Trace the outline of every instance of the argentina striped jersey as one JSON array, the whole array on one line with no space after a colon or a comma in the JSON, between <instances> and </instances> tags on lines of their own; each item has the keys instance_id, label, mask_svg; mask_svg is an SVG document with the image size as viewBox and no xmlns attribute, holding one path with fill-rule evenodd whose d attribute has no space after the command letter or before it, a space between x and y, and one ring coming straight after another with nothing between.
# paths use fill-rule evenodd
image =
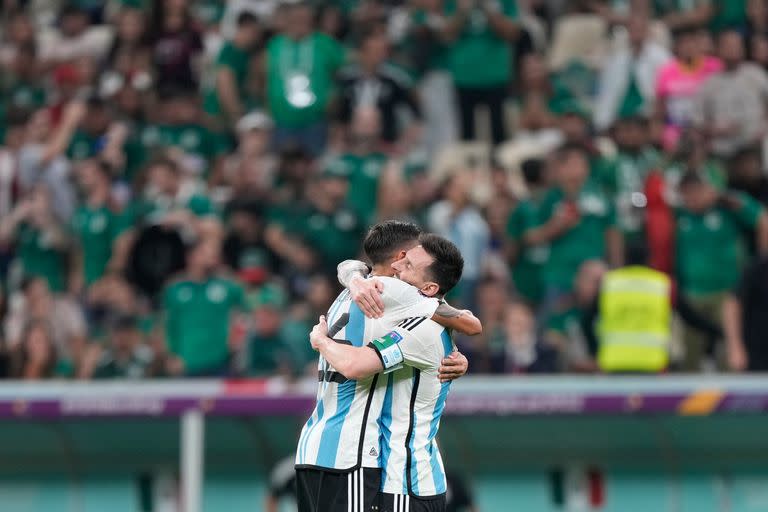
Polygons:
<instances>
[{"instance_id":1,"label":"argentina striped jersey","mask_svg":"<svg viewBox=\"0 0 768 512\"><path fill-rule=\"evenodd\" d=\"M303 427L298 444L296 458L296 468L315 468L339 471L349 471L361 467L379 468L379 419L386 389L381 383L385 376L378 375L357 381L347 379L320 356L318 366L318 386L316 407ZM437 300L424 297L413 287L394 278L377 277L385 286L381 297L385 307L383 317L379 319L367 319L346 290L341 293L328 311L329 336L338 342L362 346L392 330L397 324L406 318L414 315L431 316L438 306Z\"/></svg>"},{"instance_id":2,"label":"argentina striped jersey","mask_svg":"<svg viewBox=\"0 0 768 512\"><path fill-rule=\"evenodd\" d=\"M449 331L426 317L417 317L403 321L389 333L374 340L371 345L380 354L386 373L385 392L380 420L381 440L382 491L386 493L425 497L440 495L446 492L446 480L442 459L436 442L436 438L451 383L440 383L438 372L442 359L453 352L454 346Z\"/></svg>"}]
</instances>

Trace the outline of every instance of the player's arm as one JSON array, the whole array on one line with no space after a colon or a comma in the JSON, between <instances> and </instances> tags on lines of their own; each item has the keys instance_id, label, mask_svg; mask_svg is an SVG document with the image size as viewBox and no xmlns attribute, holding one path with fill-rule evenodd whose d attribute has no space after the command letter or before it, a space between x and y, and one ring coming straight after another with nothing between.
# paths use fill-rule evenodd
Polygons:
<instances>
[{"instance_id":1,"label":"player's arm","mask_svg":"<svg viewBox=\"0 0 768 512\"><path fill-rule=\"evenodd\" d=\"M384 290L383 284L375 278L366 279L371 269L364 262L353 260L345 260L337 266L338 279L341 285L349 289L352 299L366 316L370 318L380 318L383 314L385 307L381 297ZM446 303L441 303L431 319L443 326L469 336L479 335L482 331L482 326L479 320L468 310L459 310Z\"/></svg>"},{"instance_id":2,"label":"player's arm","mask_svg":"<svg viewBox=\"0 0 768 512\"><path fill-rule=\"evenodd\" d=\"M431 319L444 327L448 328L466 335L471 336L482 334L482 325L479 319L469 310L459 310L445 302L441 302Z\"/></svg>"},{"instance_id":3,"label":"player's arm","mask_svg":"<svg viewBox=\"0 0 768 512\"><path fill-rule=\"evenodd\" d=\"M385 307L381 297L384 288L382 283L375 279L366 279L370 272L370 268L364 262L356 260L345 260L337 266L338 279L341 285L349 290L353 301L358 305L365 316L371 318L381 318Z\"/></svg>"},{"instance_id":4,"label":"player's arm","mask_svg":"<svg viewBox=\"0 0 768 512\"><path fill-rule=\"evenodd\" d=\"M368 347L359 347L336 342L328 336L328 327L325 317L321 316L318 323L313 329L310 335L310 343L334 369L349 379L358 380L371 376L384 370L384 365L377 352Z\"/></svg>"}]
</instances>

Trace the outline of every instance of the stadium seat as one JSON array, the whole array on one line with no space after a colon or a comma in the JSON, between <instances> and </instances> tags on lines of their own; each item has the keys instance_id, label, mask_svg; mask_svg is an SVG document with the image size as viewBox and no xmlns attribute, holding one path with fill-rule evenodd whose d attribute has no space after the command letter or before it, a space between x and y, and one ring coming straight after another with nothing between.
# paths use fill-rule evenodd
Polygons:
<instances>
[{"instance_id":1,"label":"stadium seat","mask_svg":"<svg viewBox=\"0 0 768 512\"><path fill-rule=\"evenodd\" d=\"M555 26L553 40L548 57L549 68L553 70L558 70L573 60L579 60L598 68L598 60L606 46L607 23L601 17L593 15L569 15L559 20Z\"/></svg>"}]
</instances>

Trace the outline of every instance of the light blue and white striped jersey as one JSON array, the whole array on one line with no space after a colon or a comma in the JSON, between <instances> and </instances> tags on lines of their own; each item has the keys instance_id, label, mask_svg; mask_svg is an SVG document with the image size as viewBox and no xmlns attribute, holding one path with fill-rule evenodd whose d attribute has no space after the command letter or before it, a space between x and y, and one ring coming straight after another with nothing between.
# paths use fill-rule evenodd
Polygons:
<instances>
[{"instance_id":1,"label":"light blue and white striped jersey","mask_svg":"<svg viewBox=\"0 0 768 512\"><path fill-rule=\"evenodd\" d=\"M315 409L303 428L298 443L296 458L296 468L315 468L348 471L362 467L379 468L379 419L386 389L380 383L384 376L376 376L356 381L347 379L320 356L318 367L319 382ZM399 322L414 315L433 316L439 301L422 296L417 289L397 279L384 277L376 277L385 286L381 297L385 307L383 317L379 319L366 318L357 305L353 303L347 290L342 292L328 311L329 336L338 342L362 346L392 330Z\"/></svg>"},{"instance_id":2,"label":"light blue and white striped jersey","mask_svg":"<svg viewBox=\"0 0 768 512\"><path fill-rule=\"evenodd\" d=\"M443 463L436 441L436 437L451 383L440 383L438 372L442 359L453 352L454 345L448 330L424 316L404 320L388 334L374 340L371 344L379 352L385 367L387 381L383 384L386 388L380 421L381 441L382 491L386 493L425 497L440 495L446 492L446 481Z\"/></svg>"}]
</instances>

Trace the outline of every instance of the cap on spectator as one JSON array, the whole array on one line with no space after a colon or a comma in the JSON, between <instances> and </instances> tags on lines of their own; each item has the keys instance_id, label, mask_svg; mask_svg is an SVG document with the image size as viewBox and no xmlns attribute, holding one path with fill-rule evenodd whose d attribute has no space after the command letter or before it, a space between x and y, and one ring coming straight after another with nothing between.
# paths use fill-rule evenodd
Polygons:
<instances>
[{"instance_id":1,"label":"cap on spectator","mask_svg":"<svg viewBox=\"0 0 768 512\"><path fill-rule=\"evenodd\" d=\"M238 134L243 134L255 130L271 130L274 125L272 118L261 110L256 110L245 115L237 122L236 129Z\"/></svg>"},{"instance_id":2,"label":"cap on spectator","mask_svg":"<svg viewBox=\"0 0 768 512\"><path fill-rule=\"evenodd\" d=\"M273 283L268 283L253 291L247 295L247 302L251 309L255 309L267 307L277 309L283 309L287 304L287 294L280 285Z\"/></svg>"},{"instance_id":3,"label":"cap on spectator","mask_svg":"<svg viewBox=\"0 0 768 512\"><path fill-rule=\"evenodd\" d=\"M350 175L350 170L348 165L342 159L334 159L326 165L320 175L320 178L325 179L331 179L335 178L342 179L349 179Z\"/></svg>"}]
</instances>

